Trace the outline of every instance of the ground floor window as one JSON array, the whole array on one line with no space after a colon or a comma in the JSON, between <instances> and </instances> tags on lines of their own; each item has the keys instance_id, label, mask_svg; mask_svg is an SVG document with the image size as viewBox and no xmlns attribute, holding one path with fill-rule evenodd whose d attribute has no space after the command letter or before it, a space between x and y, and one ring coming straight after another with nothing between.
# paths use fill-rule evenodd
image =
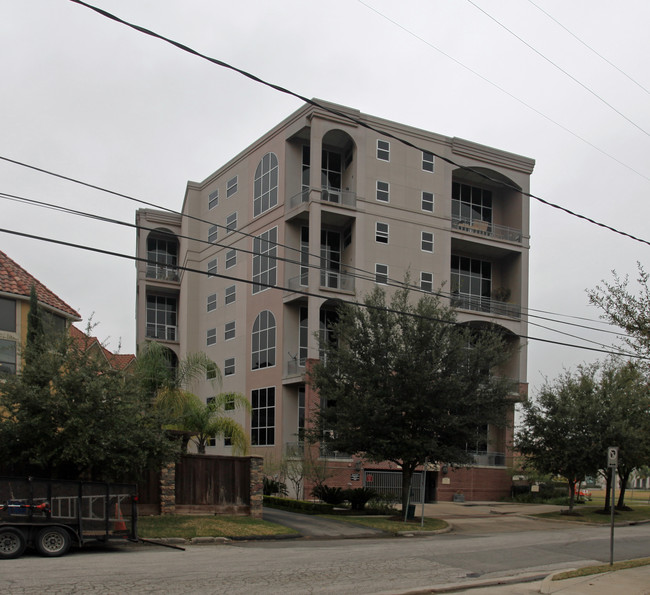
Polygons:
<instances>
[{"instance_id":1,"label":"ground floor window","mask_svg":"<svg viewBox=\"0 0 650 595\"><path fill-rule=\"evenodd\" d=\"M4 373L7 374L16 374L16 341L0 339L0 375Z\"/></svg>"},{"instance_id":2,"label":"ground floor window","mask_svg":"<svg viewBox=\"0 0 650 595\"><path fill-rule=\"evenodd\" d=\"M275 441L275 387L267 387L269 388L256 389L252 391L251 398L252 409L251 426L251 444L254 446L261 446L274 445Z\"/></svg>"}]
</instances>

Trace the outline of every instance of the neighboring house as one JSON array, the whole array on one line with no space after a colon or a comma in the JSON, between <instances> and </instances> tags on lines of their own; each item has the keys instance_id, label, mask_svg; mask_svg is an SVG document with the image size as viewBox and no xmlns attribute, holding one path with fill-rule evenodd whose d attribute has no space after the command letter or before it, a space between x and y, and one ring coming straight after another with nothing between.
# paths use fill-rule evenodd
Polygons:
<instances>
[{"instance_id":1,"label":"neighboring house","mask_svg":"<svg viewBox=\"0 0 650 595\"><path fill-rule=\"evenodd\" d=\"M81 320L79 314L44 285L4 253L0 251L0 372L14 374L19 370L21 365L20 346L26 341L27 333L27 321L30 304L30 296L31 286L35 287L38 300L48 325L57 329L64 330L70 326L72 322Z\"/></svg>"},{"instance_id":2,"label":"neighboring house","mask_svg":"<svg viewBox=\"0 0 650 595\"><path fill-rule=\"evenodd\" d=\"M137 255L150 261L137 263L137 341L158 340L169 348L175 360L202 350L218 364L223 374L223 390L244 393L251 399L252 415L238 419L249 431L253 453L276 461L300 451L299 438L318 399L306 382L305 369L320 356L316 337L335 319L337 299L360 300L377 284L404 280L406 272L423 291L442 292L458 310L459 321L473 325L498 324L513 348L513 357L501 373L513 379L511 423L515 404L526 396L527 322L529 258L529 202L527 193L534 160L457 138L448 137L371 116L340 105L326 105L418 146L412 148L325 110L305 104L202 182L188 182L181 215L147 209L137 211ZM472 469L452 470L432 465L428 476L426 499L450 500L460 490L467 499L489 499L508 494L511 430L486 426L483 441L468 446L477 464ZM387 485L400 473L388 464L373 465L346 454L322 451L334 476L327 483L340 486ZM434 153L490 176L494 182L434 157ZM206 401L214 391L208 380L194 390ZM227 438L209 449L216 454L230 454ZM204 272L200 274L179 270L179 266Z\"/></svg>"},{"instance_id":3,"label":"neighboring house","mask_svg":"<svg viewBox=\"0 0 650 595\"><path fill-rule=\"evenodd\" d=\"M77 345L86 351L90 351L98 357L104 360L115 370L129 370L134 363L136 358L134 354L124 354L114 353L103 346L99 340L95 337L90 336L73 325L70 328L70 335Z\"/></svg>"}]
</instances>

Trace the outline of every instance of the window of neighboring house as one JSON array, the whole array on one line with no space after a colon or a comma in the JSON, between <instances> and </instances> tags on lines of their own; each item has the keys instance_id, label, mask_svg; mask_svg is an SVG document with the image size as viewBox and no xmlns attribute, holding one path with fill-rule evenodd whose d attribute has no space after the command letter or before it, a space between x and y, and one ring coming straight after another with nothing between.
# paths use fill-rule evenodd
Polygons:
<instances>
[{"instance_id":1,"label":"window of neighboring house","mask_svg":"<svg viewBox=\"0 0 650 595\"><path fill-rule=\"evenodd\" d=\"M217 258L208 261L207 268L208 277L211 277L216 275L217 271L217 262L218 264Z\"/></svg>"},{"instance_id":2,"label":"window of neighboring house","mask_svg":"<svg viewBox=\"0 0 650 595\"><path fill-rule=\"evenodd\" d=\"M219 193L218 189L210 193L208 197L208 205L209 209L212 209L218 206Z\"/></svg>"},{"instance_id":3,"label":"window of neighboring house","mask_svg":"<svg viewBox=\"0 0 650 595\"><path fill-rule=\"evenodd\" d=\"M226 233L229 233L237 229L237 212L234 212L227 216L226 221Z\"/></svg>"},{"instance_id":4,"label":"window of neighboring house","mask_svg":"<svg viewBox=\"0 0 650 595\"><path fill-rule=\"evenodd\" d=\"M216 328L210 328L212 329L207 329L206 334L206 343L208 346L216 344L217 340L217 332Z\"/></svg>"},{"instance_id":5,"label":"window of neighboring house","mask_svg":"<svg viewBox=\"0 0 650 595\"><path fill-rule=\"evenodd\" d=\"M235 249L231 249L226 252L226 269L229 269L236 265L237 259L237 252Z\"/></svg>"},{"instance_id":6,"label":"window of neighboring house","mask_svg":"<svg viewBox=\"0 0 650 595\"><path fill-rule=\"evenodd\" d=\"M228 287L225 290L225 294L224 301L226 305L233 303L236 301L236 287L237 286L233 285Z\"/></svg>"},{"instance_id":7,"label":"window of neighboring house","mask_svg":"<svg viewBox=\"0 0 650 595\"><path fill-rule=\"evenodd\" d=\"M206 368L206 380L212 380L217 378L217 367L215 363L209 362Z\"/></svg>"},{"instance_id":8,"label":"window of neighboring house","mask_svg":"<svg viewBox=\"0 0 650 595\"><path fill-rule=\"evenodd\" d=\"M208 242L213 243L217 241L218 237L218 232L219 226L217 225L213 225L209 227L208 232Z\"/></svg>"},{"instance_id":9,"label":"window of neighboring house","mask_svg":"<svg viewBox=\"0 0 650 595\"><path fill-rule=\"evenodd\" d=\"M251 369L254 370L275 366L276 336L276 325L275 318L272 312L264 310L256 317L252 331L252 360Z\"/></svg>"},{"instance_id":10,"label":"window of neighboring house","mask_svg":"<svg viewBox=\"0 0 650 595\"><path fill-rule=\"evenodd\" d=\"M383 202L389 202L390 195L389 190L390 187L388 182L380 181L376 181L376 200Z\"/></svg>"},{"instance_id":11,"label":"window of neighboring house","mask_svg":"<svg viewBox=\"0 0 650 595\"><path fill-rule=\"evenodd\" d=\"M256 389L252 391L251 396L252 413L251 418L251 445L256 446L275 445L275 387L267 387L269 388Z\"/></svg>"},{"instance_id":12,"label":"window of neighboring house","mask_svg":"<svg viewBox=\"0 0 650 595\"><path fill-rule=\"evenodd\" d=\"M237 192L238 186L238 176L236 176L227 181L227 198L231 197L233 195Z\"/></svg>"},{"instance_id":13,"label":"window of neighboring house","mask_svg":"<svg viewBox=\"0 0 650 595\"><path fill-rule=\"evenodd\" d=\"M277 279L277 226L263 233L259 236L253 239L253 294L258 293L269 288L268 286L275 286Z\"/></svg>"},{"instance_id":14,"label":"window of neighboring house","mask_svg":"<svg viewBox=\"0 0 650 595\"><path fill-rule=\"evenodd\" d=\"M421 247L422 251L429 252L434 252L434 234L431 232L426 232L422 231L421 234Z\"/></svg>"},{"instance_id":15,"label":"window of neighboring house","mask_svg":"<svg viewBox=\"0 0 650 595\"><path fill-rule=\"evenodd\" d=\"M420 287L423 291L432 292L433 290L433 273L429 272L420 272Z\"/></svg>"},{"instance_id":16,"label":"window of neighboring house","mask_svg":"<svg viewBox=\"0 0 650 595\"><path fill-rule=\"evenodd\" d=\"M275 154L271 152L265 155L258 165L255 173L254 184L254 216L257 216L277 205L278 197L278 177L279 173L278 160Z\"/></svg>"},{"instance_id":17,"label":"window of neighboring house","mask_svg":"<svg viewBox=\"0 0 650 595\"><path fill-rule=\"evenodd\" d=\"M386 161L390 161L390 143L387 141L377 139L377 159Z\"/></svg>"},{"instance_id":18,"label":"window of neighboring house","mask_svg":"<svg viewBox=\"0 0 650 595\"><path fill-rule=\"evenodd\" d=\"M0 298L0 330L11 332L16 332L16 300L5 298Z\"/></svg>"},{"instance_id":19,"label":"window of neighboring house","mask_svg":"<svg viewBox=\"0 0 650 595\"><path fill-rule=\"evenodd\" d=\"M224 366L224 376L228 376L236 374L235 373L235 358L234 357L225 359Z\"/></svg>"},{"instance_id":20,"label":"window of neighboring house","mask_svg":"<svg viewBox=\"0 0 650 595\"><path fill-rule=\"evenodd\" d=\"M376 271L375 273L376 279L376 283L381 284L388 284L388 265L376 263L375 267Z\"/></svg>"},{"instance_id":21,"label":"window of neighboring house","mask_svg":"<svg viewBox=\"0 0 650 595\"><path fill-rule=\"evenodd\" d=\"M434 172L435 157L432 152L422 151L422 170L430 172Z\"/></svg>"},{"instance_id":22,"label":"window of neighboring house","mask_svg":"<svg viewBox=\"0 0 650 595\"><path fill-rule=\"evenodd\" d=\"M385 244L389 244L389 224L381 222L376 222L376 242Z\"/></svg>"},{"instance_id":23,"label":"window of neighboring house","mask_svg":"<svg viewBox=\"0 0 650 595\"><path fill-rule=\"evenodd\" d=\"M16 374L16 342L10 340L0 339L0 376L3 374Z\"/></svg>"},{"instance_id":24,"label":"window of neighboring house","mask_svg":"<svg viewBox=\"0 0 650 595\"><path fill-rule=\"evenodd\" d=\"M227 340L234 339L235 337L235 333L236 325L235 321L231 321L226 323L225 326L224 339Z\"/></svg>"},{"instance_id":25,"label":"window of neighboring house","mask_svg":"<svg viewBox=\"0 0 650 595\"><path fill-rule=\"evenodd\" d=\"M171 297L158 295L147 295L147 308L146 337L155 339L173 341L177 341L177 301L175 297Z\"/></svg>"},{"instance_id":26,"label":"window of neighboring house","mask_svg":"<svg viewBox=\"0 0 650 595\"><path fill-rule=\"evenodd\" d=\"M207 312L210 312L216 310L217 306L217 294L215 293L207 296Z\"/></svg>"},{"instance_id":27,"label":"window of neighboring house","mask_svg":"<svg viewBox=\"0 0 650 595\"><path fill-rule=\"evenodd\" d=\"M433 193L423 191L421 197L422 197L421 202L421 207L422 211L434 213L434 197Z\"/></svg>"}]
</instances>

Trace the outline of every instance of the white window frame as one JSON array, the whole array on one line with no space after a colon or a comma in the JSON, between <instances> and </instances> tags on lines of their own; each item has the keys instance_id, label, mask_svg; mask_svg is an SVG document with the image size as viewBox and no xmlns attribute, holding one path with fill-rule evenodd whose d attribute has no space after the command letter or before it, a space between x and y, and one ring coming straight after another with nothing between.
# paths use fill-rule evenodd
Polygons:
<instances>
[{"instance_id":1,"label":"white window frame","mask_svg":"<svg viewBox=\"0 0 650 595\"><path fill-rule=\"evenodd\" d=\"M229 198L235 194L237 192L238 188L238 177L237 175L232 178L228 180L227 185L226 193L226 197Z\"/></svg>"},{"instance_id":2,"label":"white window frame","mask_svg":"<svg viewBox=\"0 0 650 595\"><path fill-rule=\"evenodd\" d=\"M434 252L434 236L433 232L425 231L421 231L421 249L423 252L432 253ZM430 250L428 247L430 244Z\"/></svg>"},{"instance_id":3,"label":"white window frame","mask_svg":"<svg viewBox=\"0 0 650 595\"><path fill-rule=\"evenodd\" d=\"M234 339L236 335L236 321L230 321L225 323L224 332L224 340L226 341Z\"/></svg>"},{"instance_id":4,"label":"white window frame","mask_svg":"<svg viewBox=\"0 0 650 595\"><path fill-rule=\"evenodd\" d=\"M226 287L225 292L224 303L227 305L235 302L236 300L236 285L233 285Z\"/></svg>"},{"instance_id":5,"label":"white window frame","mask_svg":"<svg viewBox=\"0 0 650 595\"><path fill-rule=\"evenodd\" d=\"M208 277L212 277L215 276L218 270L218 260L219 259L216 258L209 260L207 264L207 269Z\"/></svg>"},{"instance_id":6,"label":"white window frame","mask_svg":"<svg viewBox=\"0 0 650 595\"><path fill-rule=\"evenodd\" d=\"M237 212L233 212L227 216L226 221L226 233L229 234L237 229L237 222L238 216Z\"/></svg>"},{"instance_id":7,"label":"white window frame","mask_svg":"<svg viewBox=\"0 0 650 595\"><path fill-rule=\"evenodd\" d=\"M425 212L433 213L435 208L435 195L431 192L426 191L422 191L421 196L421 210Z\"/></svg>"},{"instance_id":8,"label":"white window frame","mask_svg":"<svg viewBox=\"0 0 650 595\"><path fill-rule=\"evenodd\" d=\"M385 181L377 180L376 183L376 201L388 203L390 202L390 183ZM380 184L382 187L380 189Z\"/></svg>"},{"instance_id":9,"label":"white window frame","mask_svg":"<svg viewBox=\"0 0 650 595\"><path fill-rule=\"evenodd\" d=\"M388 245L389 243L389 224L384 222L380 222L376 222L375 237L375 242Z\"/></svg>"},{"instance_id":10,"label":"white window frame","mask_svg":"<svg viewBox=\"0 0 650 595\"><path fill-rule=\"evenodd\" d=\"M209 210L211 210L217 206L218 206L219 198L219 193L218 189L216 189L208 195L208 206Z\"/></svg>"},{"instance_id":11,"label":"white window frame","mask_svg":"<svg viewBox=\"0 0 650 595\"><path fill-rule=\"evenodd\" d=\"M215 311L217 308L217 295L218 294L214 293L208 295L206 301L206 311L209 312Z\"/></svg>"},{"instance_id":12,"label":"white window frame","mask_svg":"<svg viewBox=\"0 0 650 595\"><path fill-rule=\"evenodd\" d=\"M433 292L433 272L420 271L420 288L424 291L429 292Z\"/></svg>"},{"instance_id":13,"label":"white window frame","mask_svg":"<svg viewBox=\"0 0 650 595\"><path fill-rule=\"evenodd\" d=\"M377 159L383 161L390 162L390 142L382 139L377 139L376 144L376 155Z\"/></svg>"},{"instance_id":14,"label":"white window frame","mask_svg":"<svg viewBox=\"0 0 650 595\"><path fill-rule=\"evenodd\" d=\"M208 346L215 345L217 342L217 329L215 328L211 328L206 330L206 345Z\"/></svg>"},{"instance_id":15,"label":"white window frame","mask_svg":"<svg viewBox=\"0 0 650 595\"><path fill-rule=\"evenodd\" d=\"M253 256L252 261L253 273L252 278L253 282L252 291L253 295L271 288L267 286L275 286L277 282L277 246L278 228L274 227L253 238Z\"/></svg>"},{"instance_id":16,"label":"white window frame","mask_svg":"<svg viewBox=\"0 0 650 595\"><path fill-rule=\"evenodd\" d=\"M237 250L235 249L231 249L226 252L226 258L225 256L226 261L225 263L226 269L229 269L235 266L237 262Z\"/></svg>"},{"instance_id":17,"label":"white window frame","mask_svg":"<svg viewBox=\"0 0 650 595\"><path fill-rule=\"evenodd\" d=\"M224 376L231 376L235 374L236 370L236 358L234 357L224 359Z\"/></svg>"},{"instance_id":18,"label":"white window frame","mask_svg":"<svg viewBox=\"0 0 650 595\"><path fill-rule=\"evenodd\" d=\"M270 152L263 156L258 165L255 173L254 184L254 218L276 206L278 201L279 167L277 156L274 153Z\"/></svg>"},{"instance_id":19,"label":"white window frame","mask_svg":"<svg viewBox=\"0 0 650 595\"><path fill-rule=\"evenodd\" d=\"M433 153L428 151L422 151L422 170L429 172L434 173L435 167L435 157Z\"/></svg>"},{"instance_id":20,"label":"white window frame","mask_svg":"<svg viewBox=\"0 0 650 595\"><path fill-rule=\"evenodd\" d=\"M218 234L219 226L217 225L211 225L208 229L208 242L210 243L214 243L216 242L218 238Z\"/></svg>"},{"instance_id":21,"label":"white window frame","mask_svg":"<svg viewBox=\"0 0 650 595\"><path fill-rule=\"evenodd\" d=\"M380 284L387 285L389 278L389 268L387 264L375 263L375 283Z\"/></svg>"},{"instance_id":22,"label":"white window frame","mask_svg":"<svg viewBox=\"0 0 650 595\"><path fill-rule=\"evenodd\" d=\"M277 347L277 323L274 314L269 310L264 310L259 313L254 322L251 333L251 370L258 370L275 367L276 363ZM263 326L264 321L267 323Z\"/></svg>"}]
</instances>

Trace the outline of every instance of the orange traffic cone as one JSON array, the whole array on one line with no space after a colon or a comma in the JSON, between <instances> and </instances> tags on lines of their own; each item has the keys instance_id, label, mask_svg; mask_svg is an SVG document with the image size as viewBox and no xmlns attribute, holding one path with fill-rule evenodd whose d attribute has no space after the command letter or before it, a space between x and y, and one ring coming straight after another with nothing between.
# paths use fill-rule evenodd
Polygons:
<instances>
[{"instance_id":1,"label":"orange traffic cone","mask_svg":"<svg viewBox=\"0 0 650 595\"><path fill-rule=\"evenodd\" d=\"M123 532L127 531L127 527L122 515L121 510L118 503L116 503L115 508L115 513L114 532Z\"/></svg>"}]
</instances>

